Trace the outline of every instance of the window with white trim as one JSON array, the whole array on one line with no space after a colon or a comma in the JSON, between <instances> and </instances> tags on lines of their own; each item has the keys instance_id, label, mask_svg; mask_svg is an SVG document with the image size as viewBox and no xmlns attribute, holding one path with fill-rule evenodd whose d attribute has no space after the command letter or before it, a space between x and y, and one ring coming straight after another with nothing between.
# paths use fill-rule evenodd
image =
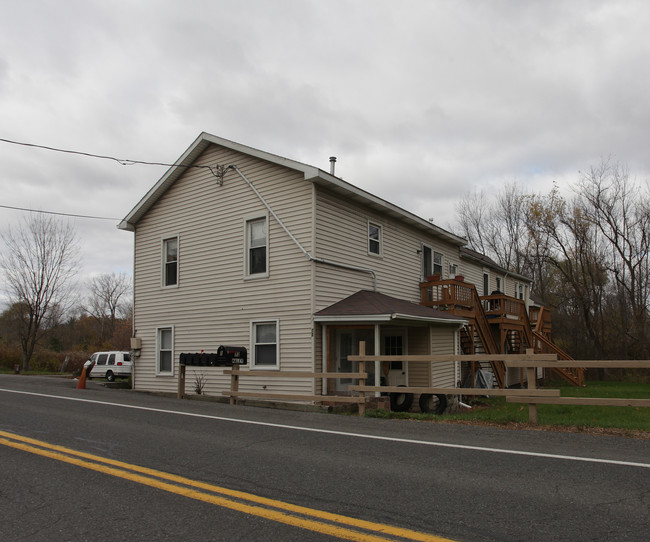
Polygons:
<instances>
[{"instance_id":1,"label":"window with white trim","mask_svg":"<svg viewBox=\"0 0 650 542\"><path fill-rule=\"evenodd\" d=\"M269 321L255 321L251 322L251 336L252 368L279 368L279 342L278 337L279 331L279 324L277 320Z\"/></svg>"},{"instance_id":2,"label":"window with white trim","mask_svg":"<svg viewBox=\"0 0 650 542\"><path fill-rule=\"evenodd\" d=\"M382 227L376 223L368 222L368 253L372 255L382 255Z\"/></svg>"},{"instance_id":3,"label":"window with white trim","mask_svg":"<svg viewBox=\"0 0 650 542\"><path fill-rule=\"evenodd\" d=\"M433 274L439 274L442 279L443 269L443 255L440 253L434 251L433 254Z\"/></svg>"},{"instance_id":4,"label":"window with white trim","mask_svg":"<svg viewBox=\"0 0 650 542\"><path fill-rule=\"evenodd\" d=\"M449 264L449 278L451 279L455 278L455 276L459 274L458 271L458 265L456 264Z\"/></svg>"},{"instance_id":5,"label":"window with white trim","mask_svg":"<svg viewBox=\"0 0 650 542\"><path fill-rule=\"evenodd\" d=\"M261 217L246 221L246 276L268 276L268 240L267 217Z\"/></svg>"},{"instance_id":6,"label":"window with white trim","mask_svg":"<svg viewBox=\"0 0 650 542\"><path fill-rule=\"evenodd\" d=\"M163 286L178 286L178 258L179 254L178 247L178 237L171 238L163 239Z\"/></svg>"},{"instance_id":7,"label":"window with white trim","mask_svg":"<svg viewBox=\"0 0 650 542\"><path fill-rule=\"evenodd\" d=\"M174 331L173 327L162 327L157 328L156 349L156 374L161 375L173 375L174 361L173 351Z\"/></svg>"}]
</instances>

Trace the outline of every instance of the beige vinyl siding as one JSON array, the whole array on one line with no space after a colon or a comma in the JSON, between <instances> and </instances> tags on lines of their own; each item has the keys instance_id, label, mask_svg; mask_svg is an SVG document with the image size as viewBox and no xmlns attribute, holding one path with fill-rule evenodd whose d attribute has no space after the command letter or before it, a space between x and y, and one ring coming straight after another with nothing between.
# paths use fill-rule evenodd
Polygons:
<instances>
[{"instance_id":1,"label":"beige vinyl siding","mask_svg":"<svg viewBox=\"0 0 650 542\"><path fill-rule=\"evenodd\" d=\"M371 210L343 200L337 195L318 187L316 206L316 256L328 260L374 270L377 276L377 287L382 293L415 302L420 301L421 255L422 242L428 245L443 254L444 266L448 269L448 261L458 262L458 248L420 230ZM316 310L326 307L362 289L373 289L372 277L368 274L319 265L316 270ZM382 226L382 256L368 255L367 246L368 221Z\"/></svg>"},{"instance_id":2,"label":"beige vinyl siding","mask_svg":"<svg viewBox=\"0 0 650 542\"><path fill-rule=\"evenodd\" d=\"M431 354L455 354L456 326L431 326ZM432 364L431 385L434 387L456 387L454 364L453 362L444 363L436 363Z\"/></svg>"},{"instance_id":3,"label":"beige vinyl siding","mask_svg":"<svg viewBox=\"0 0 650 542\"><path fill-rule=\"evenodd\" d=\"M312 264L274 219L243 179L234 171L227 172L222 187L208 170L190 168L161 198L136 226L135 289L136 300L135 329L143 344L141 356L136 363L136 388L141 389L176 392L178 359L181 352L213 352L221 344L247 347L250 360L250 324L252 320L279 320L280 369L312 371L313 365L312 338ZM213 145L198 158L196 165L234 164L249 178L291 232L308 251L312 248L312 185L305 181L301 173ZM269 278L244 279L244 250L245 216L268 216ZM155 329L160 326L174 326L174 377L155 376ZM179 235L179 280L177 288L161 288L161 265L162 238ZM193 390L193 373L202 374L209 380L203 392L216 395L230 383L221 368L191 367L187 369L186 390ZM269 390L312 393L313 382L264 382ZM259 389L261 383L242 378L240 390Z\"/></svg>"},{"instance_id":4,"label":"beige vinyl siding","mask_svg":"<svg viewBox=\"0 0 650 542\"><path fill-rule=\"evenodd\" d=\"M483 274L484 266L475 264L474 262L463 260L463 261L460 267L460 272L464 277L465 282L469 283L474 285L479 296L483 296Z\"/></svg>"},{"instance_id":5,"label":"beige vinyl siding","mask_svg":"<svg viewBox=\"0 0 650 542\"><path fill-rule=\"evenodd\" d=\"M429 326L422 326L420 327L412 327L408 328L408 355L425 355L430 353L429 334ZM425 387L430 385L431 379L431 375L429 369L429 363L425 362L409 362L408 367L408 385L413 386L421 386Z\"/></svg>"}]
</instances>

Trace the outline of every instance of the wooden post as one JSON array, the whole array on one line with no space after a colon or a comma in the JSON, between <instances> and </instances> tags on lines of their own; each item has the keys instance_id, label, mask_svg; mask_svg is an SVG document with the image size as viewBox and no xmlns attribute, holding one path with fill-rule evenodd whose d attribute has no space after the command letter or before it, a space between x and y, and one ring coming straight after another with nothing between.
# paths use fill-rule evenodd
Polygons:
<instances>
[{"instance_id":1,"label":"wooden post","mask_svg":"<svg viewBox=\"0 0 650 542\"><path fill-rule=\"evenodd\" d=\"M526 367L527 377L527 386L530 391L536 389L537 370L536 367ZM531 424L538 425L537 407L537 403L528 403L529 417L529 421ZM526 354L534 354L534 349L527 349Z\"/></svg>"},{"instance_id":2,"label":"wooden post","mask_svg":"<svg viewBox=\"0 0 650 542\"><path fill-rule=\"evenodd\" d=\"M366 395L365 392L359 392L364 399L364 403L359 403L358 408L358 412L360 416L365 416L365 406L366 408L365 399ZM359 356L366 356L366 344L364 340L359 343ZM365 361L360 361L359 364L358 370L361 374L365 372ZM358 385L362 386L365 385L365 379L358 379Z\"/></svg>"},{"instance_id":3,"label":"wooden post","mask_svg":"<svg viewBox=\"0 0 650 542\"><path fill-rule=\"evenodd\" d=\"M230 392L238 392L239 372L239 365L233 365L231 375L231 383ZM233 396L230 396L229 403L231 405L237 404L237 398Z\"/></svg>"},{"instance_id":4,"label":"wooden post","mask_svg":"<svg viewBox=\"0 0 650 542\"><path fill-rule=\"evenodd\" d=\"M185 386L186 366L180 363L179 368L178 386L177 397L179 399L183 399L185 396Z\"/></svg>"},{"instance_id":5,"label":"wooden post","mask_svg":"<svg viewBox=\"0 0 650 542\"><path fill-rule=\"evenodd\" d=\"M475 376L475 363L476 363L473 359L471 362L470 360L471 379L471 383L470 387L475 387L476 383Z\"/></svg>"}]
</instances>

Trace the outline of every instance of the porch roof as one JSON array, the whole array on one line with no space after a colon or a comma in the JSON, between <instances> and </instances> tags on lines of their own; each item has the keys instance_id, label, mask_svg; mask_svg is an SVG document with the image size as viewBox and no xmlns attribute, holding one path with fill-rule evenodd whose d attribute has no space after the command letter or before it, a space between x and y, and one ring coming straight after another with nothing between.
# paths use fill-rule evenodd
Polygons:
<instances>
[{"instance_id":1,"label":"porch roof","mask_svg":"<svg viewBox=\"0 0 650 542\"><path fill-rule=\"evenodd\" d=\"M465 324L466 320L452 314L376 292L366 290L362 290L330 306L315 313L313 318L317 322L329 323L342 322L387 322L395 320L412 320L432 323L456 325Z\"/></svg>"}]
</instances>

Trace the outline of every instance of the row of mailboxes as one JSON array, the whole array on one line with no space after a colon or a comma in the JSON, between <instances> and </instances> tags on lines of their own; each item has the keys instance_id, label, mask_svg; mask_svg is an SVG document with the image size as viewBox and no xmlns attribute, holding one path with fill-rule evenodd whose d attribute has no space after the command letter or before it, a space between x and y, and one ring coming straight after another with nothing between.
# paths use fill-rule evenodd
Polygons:
<instances>
[{"instance_id":1,"label":"row of mailboxes","mask_svg":"<svg viewBox=\"0 0 650 542\"><path fill-rule=\"evenodd\" d=\"M179 359L180 365L195 366L222 366L243 365L247 363L247 351L245 347L222 346L219 346L216 353L181 353Z\"/></svg>"}]
</instances>

